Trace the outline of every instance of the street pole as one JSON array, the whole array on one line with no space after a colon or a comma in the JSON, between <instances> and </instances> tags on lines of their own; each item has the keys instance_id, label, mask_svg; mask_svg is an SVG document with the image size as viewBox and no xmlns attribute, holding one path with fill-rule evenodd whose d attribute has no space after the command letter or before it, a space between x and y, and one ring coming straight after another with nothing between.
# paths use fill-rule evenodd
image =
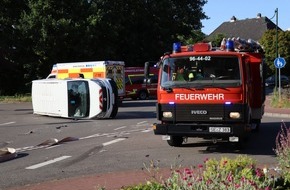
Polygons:
<instances>
[{"instance_id":1,"label":"street pole","mask_svg":"<svg viewBox=\"0 0 290 190\"><path fill-rule=\"evenodd\" d=\"M278 56L278 9L277 7L275 11L276 17L276 59ZM277 90L277 67L275 70L275 87ZM279 87L280 89L280 86Z\"/></svg>"}]
</instances>

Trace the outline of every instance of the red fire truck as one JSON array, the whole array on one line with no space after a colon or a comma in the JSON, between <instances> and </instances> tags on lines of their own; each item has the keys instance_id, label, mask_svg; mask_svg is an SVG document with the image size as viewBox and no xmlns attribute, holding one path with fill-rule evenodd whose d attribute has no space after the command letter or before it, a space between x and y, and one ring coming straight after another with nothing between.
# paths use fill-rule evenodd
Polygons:
<instances>
[{"instance_id":1,"label":"red fire truck","mask_svg":"<svg viewBox=\"0 0 290 190\"><path fill-rule=\"evenodd\" d=\"M138 99L143 100L148 98L149 97L156 97L157 89L158 74L158 70L156 67L156 62L148 64L150 62L146 62L144 67L125 67L125 80L126 98L131 98L135 100ZM145 78L145 69L148 69L148 78Z\"/></svg>"},{"instance_id":2,"label":"red fire truck","mask_svg":"<svg viewBox=\"0 0 290 190\"><path fill-rule=\"evenodd\" d=\"M160 70L157 91L157 119L161 122L153 125L154 135L164 135L163 139L167 141L170 146L181 146L185 139L189 137L198 137L207 139L211 139L215 142L222 140L233 142L237 145L242 145L245 135L251 130L258 130L264 111L265 92L263 52L261 47L258 43L251 40L244 40L237 38L222 41L220 48L212 48L210 43L198 43L194 45L187 46L183 46L179 43L174 43L173 48L173 52L165 54L161 59L159 63Z\"/></svg>"}]
</instances>

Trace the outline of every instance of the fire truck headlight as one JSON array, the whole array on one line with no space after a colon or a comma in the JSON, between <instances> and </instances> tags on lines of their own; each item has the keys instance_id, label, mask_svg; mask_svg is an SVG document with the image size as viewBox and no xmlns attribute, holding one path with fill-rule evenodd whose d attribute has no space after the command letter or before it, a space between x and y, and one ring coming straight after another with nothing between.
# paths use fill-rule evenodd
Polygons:
<instances>
[{"instance_id":1,"label":"fire truck headlight","mask_svg":"<svg viewBox=\"0 0 290 190\"><path fill-rule=\"evenodd\" d=\"M163 112L163 117L166 118L172 118L173 115L172 112Z\"/></svg>"},{"instance_id":2,"label":"fire truck headlight","mask_svg":"<svg viewBox=\"0 0 290 190\"><path fill-rule=\"evenodd\" d=\"M235 119L239 119L241 116L242 115L238 112L230 112L229 116L231 117L229 118Z\"/></svg>"}]
</instances>

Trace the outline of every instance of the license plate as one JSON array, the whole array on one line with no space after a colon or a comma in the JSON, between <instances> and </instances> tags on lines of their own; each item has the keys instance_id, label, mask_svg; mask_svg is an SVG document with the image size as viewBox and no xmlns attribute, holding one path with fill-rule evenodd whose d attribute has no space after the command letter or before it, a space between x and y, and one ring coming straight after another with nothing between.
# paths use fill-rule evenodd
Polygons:
<instances>
[{"instance_id":1,"label":"license plate","mask_svg":"<svg viewBox=\"0 0 290 190\"><path fill-rule=\"evenodd\" d=\"M209 127L209 132L216 133L230 133L231 131L230 127Z\"/></svg>"}]
</instances>

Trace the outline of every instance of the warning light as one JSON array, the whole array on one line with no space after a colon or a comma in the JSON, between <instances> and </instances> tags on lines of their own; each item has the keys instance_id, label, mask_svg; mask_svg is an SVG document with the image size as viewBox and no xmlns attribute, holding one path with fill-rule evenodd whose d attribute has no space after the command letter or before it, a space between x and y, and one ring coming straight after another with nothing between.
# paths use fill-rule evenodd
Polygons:
<instances>
[{"instance_id":1,"label":"warning light","mask_svg":"<svg viewBox=\"0 0 290 190\"><path fill-rule=\"evenodd\" d=\"M227 40L226 43L226 50L229 51L234 51L234 41L232 40Z\"/></svg>"},{"instance_id":2,"label":"warning light","mask_svg":"<svg viewBox=\"0 0 290 190\"><path fill-rule=\"evenodd\" d=\"M176 42L174 43L173 44L173 53L176 53L181 52L181 43L180 42Z\"/></svg>"},{"instance_id":3,"label":"warning light","mask_svg":"<svg viewBox=\"0 0 290 190\"><path fill-rule=\"evenodd\" d=\"M198 52L202 52L209 51L211 48L209 43L196 43L193 48L194 50L194 51Z\"/></svg>"}]
</instances>

